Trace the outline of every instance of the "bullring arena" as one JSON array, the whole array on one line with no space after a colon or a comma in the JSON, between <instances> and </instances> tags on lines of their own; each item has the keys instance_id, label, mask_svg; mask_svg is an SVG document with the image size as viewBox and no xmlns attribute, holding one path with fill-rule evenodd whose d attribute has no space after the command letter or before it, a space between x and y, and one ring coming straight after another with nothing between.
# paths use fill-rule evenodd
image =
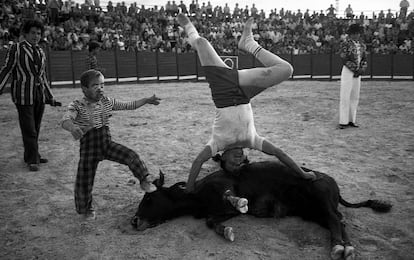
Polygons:
<instances>
[{"instance_id":1,"label":"bullring arena","mask_svg":"<svg viewBox=\"0 0 414 260\"><path fill-rule=\"evenodd\" d=\"M95 180L94 199L98 218L91 222L83 222L74 209L73 193L79 146L70 134L60 127L60 120L69 102L82 96L80 88L55 88L55 98L63 103L62 107L47 107L42 124L40 140L40 152L50 161L37 172L29 172L21 157L23 148L16 110L8 94L0 96L0 126L2 134L0 152L1 259L329 259L330 248L328 231L315 224L293 217L281 219L261 219L248 216L240 216L225 222L234 228L236 238L234 242L226 241L207 228L204 221L188 217L181 217L142 232L135 231L129 223L143 194L127 167L107 161L100 163ZM414 90L412 81L363 81L358 116L359 129L338 130L339 81L288 81L266 91L252 100L258 133L269 138L279 147L305 166L328 174L336 179L346 200L353 202L376 198L394 203L391 212L382 214L366 209L339 208L344 215L350 237L356 248L357 259L412 259L414 244L414 171ZM209 138L214 110L207 82L169 82L163 83L119 84L106 86L106 95L127 101L155 94L163 99L159 106L145 106L137 110L114 112L110 122L113 139L137 151L152 173L156 174L161 170L165 173L167 186L187 178L192 159ZM218 169L218 165L210 160L204 167L200 177ZM274 159L252 151L248 154L252 161Z\"/></svg>"}]
</instances>

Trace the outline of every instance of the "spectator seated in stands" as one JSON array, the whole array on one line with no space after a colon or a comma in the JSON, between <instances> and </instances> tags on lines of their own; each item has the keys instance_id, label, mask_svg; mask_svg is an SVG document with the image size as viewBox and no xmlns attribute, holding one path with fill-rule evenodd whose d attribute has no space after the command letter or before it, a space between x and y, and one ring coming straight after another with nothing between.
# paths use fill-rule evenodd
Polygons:
<instances>
[{"instance_id":1,"label":"spectator seated in stands","mask_svg":"<svg viewBox=\"0 0 414 260\"><path fill-rule=\"evenodd\" d=\"M177 6L176 1L166 1L165 7L154 6L149 8L143 5L139 8L133 4L128 8L125 3L109 1L103 11L99 5L99 1L80 4L67 1L49 0L47 5L41 0L35 4L31 2L15 0L8 0L3 3L0 14L0 48L8 48L10 44L19 40L21 23L25 18L34 16L45 23L45 35L50 48L54 50L86 50L88 41L93 40L100 42L102 49L108 50L116 46L126 51L143 49L153 51L157 51L159 47L164 51L177 51L167 46L175 46L178 38L176 15L179 11L196 17L198 32L209 40L219 53L229 53L241 30L240 21L249 15L256 18L255 24L260 28L261 33L256 40L268 48L280 52L296 51L300 53L319 52L337 52L342 33L348 24L348 19L356 18L349 4L342 18L332 5L327 9L325 14L323 10L310 13L308 9L303 14L299 9L295 12L281 8L279 10L273 9L266 15L262 8L260 12L256 6L241 8L237 3L232 10L226 3L222 6L213 6L207 0L201 8L196 0L187 6L181 1ZM406 3L402 3L402 10L398 16L390 8L385 14L383 10L377 14L373 13L372 18L368 19L362 12L357 18L366 29L363 37L368 47L368 51L379 51L378 47L374 48L374 36L377 35L381 48L381 53L395 52L414 53L413 47L406 44L405 39L413 40L414 34L414 11L404 13ZM118 46L120 41L113 38L115 34L124 36L123 46ZM183 43L178 45L180 52L192 51ZM306 39L308 34L314 34L312 44L306 45ZM156 46L150 36L154 35L157 40ZM72 34L75 27L76 37ZM284 36L279 38L278 31ZM70 9L68 14L68 5Z\"/></svg>"}]
</instances>

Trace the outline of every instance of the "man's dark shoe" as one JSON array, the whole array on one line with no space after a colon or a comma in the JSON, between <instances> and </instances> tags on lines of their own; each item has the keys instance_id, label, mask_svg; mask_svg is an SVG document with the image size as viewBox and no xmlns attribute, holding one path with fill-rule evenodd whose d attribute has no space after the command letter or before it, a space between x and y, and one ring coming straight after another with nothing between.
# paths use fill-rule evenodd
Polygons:
<instances>
[{"instance_id":1,"label":"man's dark shoe","mask_svg":"<svg viewBox=\"0 0 414 260\"><path fill-rule=\"evenodd\" d=\"M29 170L32 171L39 171L39 168L37 164L29 164L28 167L29 165Z\"/></svg>"},{"instance_id":2,"label":"man's dark shoe","mask_svg":"<svg viewBox=\"0 0 414 260\"><path fill-rule=\"evenodd\" d=\"M352 122L351 122L347 125L349 126L358 128L356 127L360 127Z\"/></svg>"},{"instance_id":3,"label":"man's dark shoe","mask_svg":"<svg viewBox=\"0 0 414 260\"><path fill-rule=\"evenodd\" d=\"M340 129L344 129L349 127L349 125L341 124L339 124L338 128Z\"/></svg>"},{"instance_id":4,"label":"man's dark shoe","mask_svg":"<svg viewBox=\"0 0 414 260\"><path fill-rule=\"evenodd\" d=\"M44 158L40 158L40 163L48 163L48 159Z\"/></svg>"}]
</instances>

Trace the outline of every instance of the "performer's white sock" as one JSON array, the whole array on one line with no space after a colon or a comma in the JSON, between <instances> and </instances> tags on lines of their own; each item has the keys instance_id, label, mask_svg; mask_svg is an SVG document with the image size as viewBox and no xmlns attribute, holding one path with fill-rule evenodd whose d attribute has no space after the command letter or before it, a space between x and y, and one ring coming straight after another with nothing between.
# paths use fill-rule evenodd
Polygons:
<instances>
[{"instance_id":1,"label":"performer's white sock","mask_svg":"<svg viewBox=\"0 0 414 260\"><path fill-rule=\"evenodd\" d=\"M256 57L258 57L257 56L261 49L264 49L254 40L253 35L248 35L250 36L246 37L245 43L245 47L246 51L247 51Z\"/></svg>"}]
</instances>

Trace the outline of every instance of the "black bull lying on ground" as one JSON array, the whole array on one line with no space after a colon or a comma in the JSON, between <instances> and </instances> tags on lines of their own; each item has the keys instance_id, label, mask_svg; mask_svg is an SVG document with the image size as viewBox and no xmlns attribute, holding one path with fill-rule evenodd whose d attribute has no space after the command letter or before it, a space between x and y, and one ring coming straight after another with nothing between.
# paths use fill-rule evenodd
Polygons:
<instances>
[{"instance_id":1,"label":"black bull lying on ground","mask_svg":"<svg viewBox=\"0 0 414 260\"><path fill-rule=\"evenodd\" d=\"M168 187L163 187L164 181L164 175L160 173L160 178L154 182L159 189L155 192L145 194L132 221L132 225L141 230L155 226L168 220L185 215L191 215L197 218L206 218L207 225L220 235L231 241L235 240L234 235L231 227L223 226L223 222L244 212L257 217L272 217L299 216L306 220L313 221L330 230L332 247L331 254L331 259L353 259L355 255L354 249L349 240L341 214L338 210L338 203L350 208L368 207L378 212L386 212L390 210L391 204L376 200L369 200L359 203L349 203L340 196L339 188L335 180L326 174L314 171L319 178L313 182L296 177L292 170L277 162L267 161L246 164L237 174L231 174L218 171L198 181L196 191L192 193L186 193L184 189L185 183L181 182Z\"/></svg>"}]
</instances>

